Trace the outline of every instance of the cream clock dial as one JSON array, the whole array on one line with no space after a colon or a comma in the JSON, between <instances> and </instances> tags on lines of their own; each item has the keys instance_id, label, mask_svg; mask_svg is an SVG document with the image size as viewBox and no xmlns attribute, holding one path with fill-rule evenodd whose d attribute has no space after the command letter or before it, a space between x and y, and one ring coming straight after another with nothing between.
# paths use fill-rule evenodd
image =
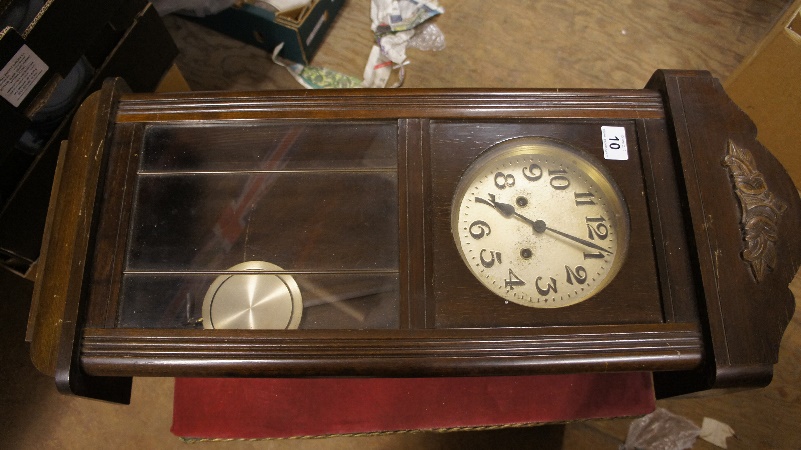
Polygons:
<instances>
[{"instance_id":1,"label":"cream clock dial","mask_svg":"<svg viewBox=\"0 0 801 450\"><path fill-rule=\"evenodd\" d=\"M544 138L531 137L508 140L489 149L469 167L460 182L453 200L451 223L453 236L462 258L473 274L484 286L508 301L529 307L555 308L573 305L588 299L603 289L616 275L625 259L629 236L628 214L624 200L613 180L595 159L563 142Z\"/></svg>"}]
</instances>

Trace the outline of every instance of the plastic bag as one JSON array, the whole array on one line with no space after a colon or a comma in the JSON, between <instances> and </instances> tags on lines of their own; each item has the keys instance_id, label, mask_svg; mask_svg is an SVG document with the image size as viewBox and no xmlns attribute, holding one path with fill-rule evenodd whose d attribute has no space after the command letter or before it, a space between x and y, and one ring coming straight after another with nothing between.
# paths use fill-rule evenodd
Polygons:
<instances>
[{"instance_id":1,"label":"plastic bag","mask_svg":"<svg viewBox=\"0 0 801 450\"><path fill-rule=\"evenodd\" d=\"M700 432L700 428L691 421L683 417L674 414L662 408L658 408L652 413L636 420L631 423L625 443L621 446L621 450L681 450L692 448Z\"/></svg>"},{"instance_id":2,"label":"plastic bag","mask_svg":"<svg viewBox=\"0 0 801 450\"><path fill-rule=\"evenodd\" d=\"M426 22L415 29L415 33L408 42L408 47L415 48L424 51L440 51L445 49L445 38L444 34L437 25L431 22Z\"/></svg>"}]
</instances>

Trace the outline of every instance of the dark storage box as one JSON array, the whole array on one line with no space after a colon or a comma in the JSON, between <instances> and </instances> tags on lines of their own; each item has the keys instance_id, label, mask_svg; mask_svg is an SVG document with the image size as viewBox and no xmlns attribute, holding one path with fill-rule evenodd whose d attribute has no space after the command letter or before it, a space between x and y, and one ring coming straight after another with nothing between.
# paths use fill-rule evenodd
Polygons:
<instances>
[{"instance_id":1,"label":"dark storage box","mask_svg":"<svg viewBox=\"0 0 801 450\"><path fill-rule=\"evenodd\" d=\"M205 26L241 41L267 50L272 52L278 44L285 43L279 56L307 66L317 51L334 19L345 0L313 0L310 6L295 10L276 13L247 3L229 8L217 14L200 18L189 18Z\"/></svg>"},{"instance_id":2,"label":"dark storage box","mask_svg":"<svg viewBox=\"0 0 801 450\"><path fill-rule=\"evenodd\" d=\"M0 129L0 265L24 274L39 256L44 225L60 142L66 136L72 115L85 97L98 89L105 77L116 76L123 77L134 92L152 91L173 63L177 50L163 23L150 4L143 0L106 0L100 1L58 0L46 3L37 11L33 1L20 0L9 3L0 13L0 119L4 125Z\"/></svg>"}]
</instances>

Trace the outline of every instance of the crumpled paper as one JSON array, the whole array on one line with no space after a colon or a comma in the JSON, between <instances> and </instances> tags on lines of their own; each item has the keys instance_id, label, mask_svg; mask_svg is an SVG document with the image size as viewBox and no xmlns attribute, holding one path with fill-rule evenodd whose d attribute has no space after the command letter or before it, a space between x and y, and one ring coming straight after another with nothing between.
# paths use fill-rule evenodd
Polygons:
<instances>
[{"instance_id":1,"label":"crumpled paper","mask_svg":"<svg viewBox=\"0 0 801 450\"><path fill-rule=\"evenodd\" d=\"M403 84L405 76L404 66L409 63L406 54L406 48L411 47L427 51L432 50L441 50L445 48L444 34L436 25L427 21L445 11L435 0L372 0L371 7L372 29L375 35L376 43L372 48L365 67L362 80L355 77L322 67L306 66L283 59L278 56L283 44L278 45L273 52L273 61L286 68L301 85L308 89L331 88L385 88L394 70L398 70L398 82L390 87L398 87Z\"/></svg>"},{"instance_id":2,"label":"crumpled paper","mask_svg":"<svg viewBox=\"0 0 801 450\"><path fill-rule=\"evenodd\" d=\"M385 87L393 70L399 70L399 81L393 87L402 85L405 75L404 65L408 64L406 53L406 49L409 45L411 39L415 36L416 28L437 15L444 13L444 9L435 0L371 0L371 26L376 38L376 43L372 49L364 71L364 87ZM418 42L430 40L436 42L432 48L441 50L444 46L444 36L440 30L435 27L425 29L426 36L421 36Z\"/></svg>"},{"instance_id":3,"label":"crumpled paper","mask_svg":"<svg viewBox=\"0 0 801 450\"><path fill-rule=\"evenodd\" d=\"M400 32L413 29L424 22L433 17L444 12L444 9L440 6L436 0L372 0L371 5L371 14L372 24L371 29L378 35L384 35L390 33Z\"/></svg>"},{"instance_id":4,"label":"crumpled paper","mask_svg":"<svg viewBox=\"0 0 801 450\"><path fill-rule=\"evenodd\" d=\"M699 437L704 440L725 449L727 448L726 439L735 435L734 430L727 424L708 417L704 417L702 423Z\"/></svg>"}]
</instances>

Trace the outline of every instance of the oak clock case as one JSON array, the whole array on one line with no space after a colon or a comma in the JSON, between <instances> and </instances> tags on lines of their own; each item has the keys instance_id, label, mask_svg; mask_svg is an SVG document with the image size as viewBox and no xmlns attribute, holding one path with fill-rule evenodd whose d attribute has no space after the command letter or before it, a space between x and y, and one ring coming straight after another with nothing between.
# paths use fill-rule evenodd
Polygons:
<instances>
[{"instance_id":1,"label":"oak clock case","mask_svg":"<svg viewBox=\"0 0 801 450\"><path fill-rule=\"evenodd\" d=\"M29 325L32 359L64 392L126 402L132 376L468 376L607 371L653 371L660 396L723 387L765 385L770 379L782 333L793 312L793 298L786 286L794 274L800 243L789 224L800 221L798 195L783 169L756 141L752 123L727 99L718 82L707 73L659 71L643 90L534 90L518 91L418 90L235 93L129 94L119 80L110 80L81 107L60 157ZM607 129L626 142L626 158L609 158ZM748 181L759 175L765 188L756 204ZM773 227L766 236L749 223L765 224L765 213ZM747 245L767 236L755 250Z\"/></svg>"}]
</instances>

